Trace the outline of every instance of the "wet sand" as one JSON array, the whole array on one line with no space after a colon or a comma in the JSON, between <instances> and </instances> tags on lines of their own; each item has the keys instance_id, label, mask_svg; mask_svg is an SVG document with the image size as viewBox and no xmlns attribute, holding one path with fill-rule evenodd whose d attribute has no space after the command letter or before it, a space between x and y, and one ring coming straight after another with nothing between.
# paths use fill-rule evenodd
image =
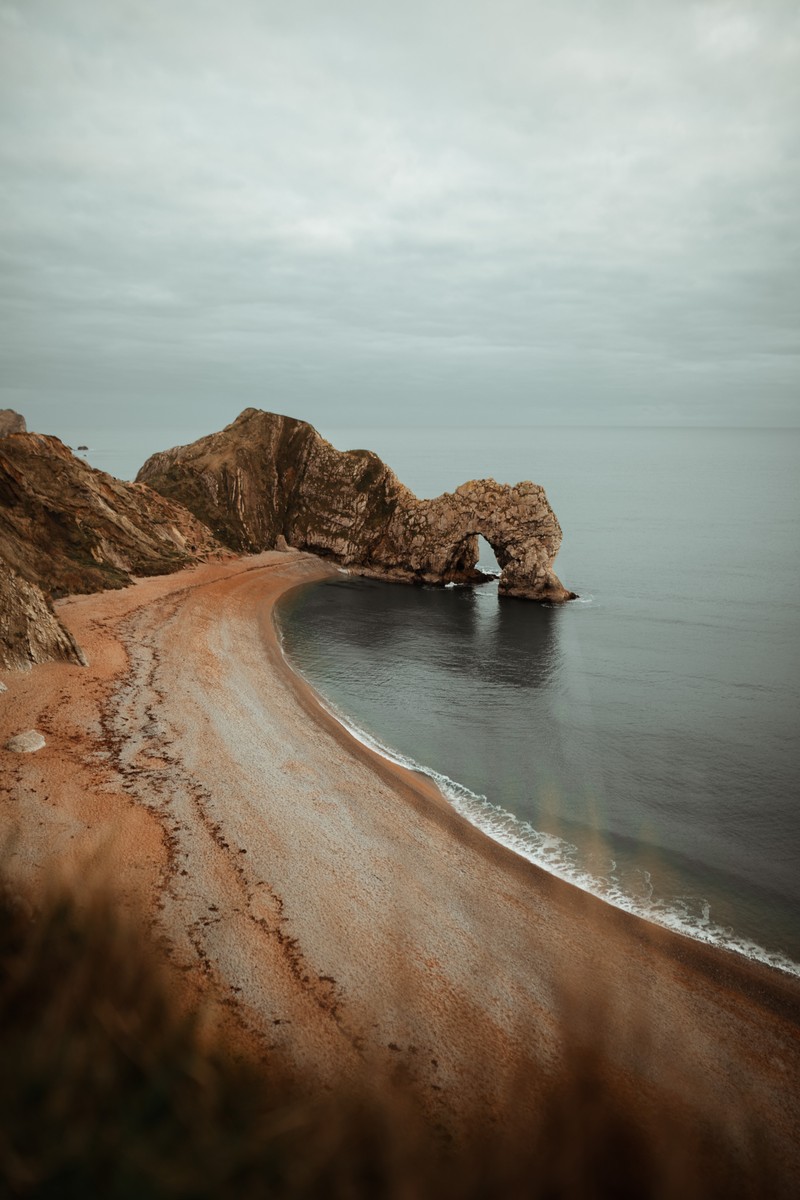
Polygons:
<instances>
[{"instance_id":1,"label":"wet sand","mask_svg":"<svg viewBox=\"0 0 800 1200\"><path fill-rule=\"evenodd\" d=\"M93 857L125 903L147 908L177 965L220 997L254 1044L311 1071L323 1085L383 1070L413 1081L435 1119L467 1110L476 1097L499 1122L522 1079L529 1096L546 1085L565 1054L582 1040L598 1051L615 1080L642 1099L666 1095L699 1119L726 1123L745 1160L763 1152L782 1163L787 1177L800 1166L800 982L645 922L581 892L489 840L455 813L429 780L386 761L350 737L283 660L273 624L273 604L288 590L333 570L312 555L268 553L147 580L126 589L62 601L58 612L88 654L88 668L53 663L26 673L2 673L9 690L0 695L0 745L22 729L41 729L48 745L33 755L0 751L0 805L9 867L21 879L41 879L56 870L81 879Z\"/></svg>"}]
</instances>

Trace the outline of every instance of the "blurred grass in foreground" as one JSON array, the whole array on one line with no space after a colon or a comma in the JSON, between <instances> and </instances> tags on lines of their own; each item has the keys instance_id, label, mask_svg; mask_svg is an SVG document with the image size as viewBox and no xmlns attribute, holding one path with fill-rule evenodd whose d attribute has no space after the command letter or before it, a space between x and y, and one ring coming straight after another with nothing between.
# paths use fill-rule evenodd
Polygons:
<instances>
[{"instance_id":1,"label":"blurred grass in foreground","mask_svg":"<svg viewBox=\"0 0 800 1200\"><path fill-rule=\"evenodd\" d=\"M696 1129L666 1113L636 1111L608 1081L592 1049L576 1044L532 1122L515 1114L531 1110L525 1096L511 1097L501 1131L475 1106L466 1136L433 1129L412 1089L381 1078L322 1094L314 1080L290 1075L234 1050L211 1006L186 999L187 987L146 934L99 891L77 901L67 888L56 889L33 904L4 889L0 898L0 1186L3 1195L64 1198L203 1198L320 1197L348 1200L550 1197L692 1197L784 1194L763 1162L756 1182L742 1174L723 1132Z\"/></svg>"}]
</instances>

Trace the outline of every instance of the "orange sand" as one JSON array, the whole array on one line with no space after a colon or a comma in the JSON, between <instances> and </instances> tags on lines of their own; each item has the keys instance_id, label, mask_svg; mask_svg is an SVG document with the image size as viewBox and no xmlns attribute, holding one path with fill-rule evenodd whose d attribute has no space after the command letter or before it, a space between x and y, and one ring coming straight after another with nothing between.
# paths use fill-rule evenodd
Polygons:
<instances>
[{"instance_id":1,"label":"orange sand","mask_svg":"<svg viewBox=\"0 0 800 1200\"><path fill-rule=\"evenodd\" d=\"M9 689L0 696L0 742L29 727L45 733L47 748L29 756L0 751L0 802L10 870L26 880L57 871L79 877L94 856L127 903L146 906L177 963L216 990L259 1044L314 1070L322 1083L386 1068L414 1081L434 1114L455 1112L477 1095L498 1117L520 1078L546 1081L568 1045L583 1037L598 1047L618 1081L630 1081L640 1095L667 1094L699 1114L728 1122L747 1156L757 1135L789 1171L798 1169L800 1117L800 983L634 918L550 876L491 841L456 814L428 780L388 763L349 737L281 658L271 614L284 591L332 571L310 555L271 552L139 582L123 591L67 599L57 609L88 655L89 667L55 664L1 676Z\"/></svg>"}]
</instances>

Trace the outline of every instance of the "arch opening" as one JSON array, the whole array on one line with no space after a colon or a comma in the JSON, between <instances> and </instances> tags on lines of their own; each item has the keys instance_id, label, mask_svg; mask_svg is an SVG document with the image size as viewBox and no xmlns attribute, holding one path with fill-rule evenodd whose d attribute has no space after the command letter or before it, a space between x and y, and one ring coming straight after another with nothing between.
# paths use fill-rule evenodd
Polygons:
<instances>
[{"instance_id":1,"label":"arch opening","mask_svg":"<svg viewBox=\"0 0 800 1200\"><path fill-rule=\"evenodd\" d=\"M484 536L479 534L477 537L477 545L478 555L477 566L478 570L492 576L499 577L501 572L501 568L493 548L489 542Z\"/></svg>"},{"instance_id":2,"label":"arch opening","mask_svg":"<svg viewBox=\"0 0 800 1200\"><path fill-rule=\"evenodd\" d=\"M502 586L505 575L505 568L511 560L511 556L505 543L499 539L490 539L473 528L450 546L442 575L444 582L454 581L463 584L477 584L498 580Z\"/></svg>"}]
</instances>

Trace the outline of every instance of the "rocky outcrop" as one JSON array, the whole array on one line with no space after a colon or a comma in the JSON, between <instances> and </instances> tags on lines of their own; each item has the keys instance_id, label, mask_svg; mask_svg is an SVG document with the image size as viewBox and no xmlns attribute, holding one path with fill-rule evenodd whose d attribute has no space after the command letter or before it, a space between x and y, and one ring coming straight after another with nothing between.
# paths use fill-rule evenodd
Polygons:
<instances>
[{"instance_id":1,"label":"rocky outcrop","mask_svg":"<svg viewBox=\"0 0 800 1200\"><path fill-rule=\"evenodd\" d=\"M475 577L478 557L478 535L482 535L492 547L500 569L499 593L554 603L574 598L553 573L552 563L561 545L562 532L542 487L527 481L513 486L497 483L493 478L469 482L433 500L406 499L393 514L387 530L385 543L376 548L376 556L383 564L381 572L395 578L419 579L425 582L466 582Z\"/></svg>"},{"instance_id":2,"label":"rocky outcrop","mask_svg":"<svg viewBox=\"0 0 800 1200\"><path fill-rule=\"evenodd\" d=\"M168 573L222 549L204 525L186 509L141 484L123 483L77 459L56 437L17 433L0 439L0 664L16 668L50 660L82 661L81 651L52 611L50 597L125 586L136 576Z\"/></svg>"},{"instance_id":3,"label":"rocky outcrop","mask_svg":"<svg viewBox=\"0 0 800 1200\"><path fill-rule=\"evenodd\" d=\"M13 433L26 432L26 422L22 415L11 409L2 409L0 412L0 438Z\"/></svg>"},{"instance_id":4,"label":"rocky outcrop","mask_svg":"<svg viewBox=\"0 0 800 1200\"><path fill-rule=\"evenodd\" d=\"M53 596L125 586L136 576L167 573L220 548L205 526L184 508L141 484L123 483L73 455L59 439L36 434L15 435L0 442L0 558L25 579L36 584Z\"/></svg>"},{"instance_id":5,"label":"rocky outcrop","mask_svg":"<svg viewBox=\"0 0 800 1200\"><path fill-rule=\"evenodd\" d=\"M13 669L26 669L38 663L53 661L65 661L83 664L86 660L76 642L55 616L48 600L39 587L22 579L0 561L0 666Z\"/></svg>"},{"instance_id":6,"label":"rocky outcrop","mask_svg":"<svg viewBox=\"0 0 800 1200\"><path fill-rule=\"evenodd\" d=\"M433 500L418 500L376 455L366 450L338 451L305 422L248 408L227 428L193 443L154 455L144 465L136 478L190 509L220 540L236 550L253 552L275 547L281 537L295 547L333 558L359 572L407 582L439 584L471 582L485 578L477 569L478 535L483 535L493 548L502 572L499 585L501 593L557 603L573 597L553 573L552 564L562 540L562 531L541 487L527 481L511 487L490 479L470 482Z\"/></svg>"},{"instance_id":7,"label":"rocky outcrop","mask_svg":"<svg viewBox=\"0 0 800 1200\"><path fill-rule=\"evenodd\" d=\"M84 661L80 649L52 611L51 597L124 586L136 576L166 573L224 549L253 552L288 544L332 558L361 573L416 583L472 582L485 578L477 569L479 533L490 542L502 570L499 589L505 594L558 602L572 597L551 570L562 534L542 488L527 481L512 487L489 480L474 481L433 500L418 500L377 456L366 450L339 452L305 422L248 408L224 431L149 458L134 484L123 483L77 459L57 438L25 433L23 418L5 409L6 432L0 440L0 665L16 668L51 660Z\"/></svg>"}]
</instances>

